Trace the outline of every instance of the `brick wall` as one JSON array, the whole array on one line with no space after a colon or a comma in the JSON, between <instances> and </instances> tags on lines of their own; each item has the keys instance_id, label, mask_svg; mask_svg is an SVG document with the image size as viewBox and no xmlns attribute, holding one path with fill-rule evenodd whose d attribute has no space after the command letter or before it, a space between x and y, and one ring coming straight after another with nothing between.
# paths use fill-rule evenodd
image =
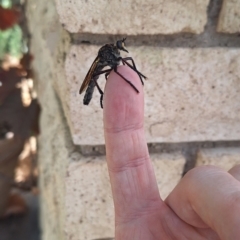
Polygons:
<instances>
[{"instance_id":1,"label":"brick wall","mask_svg":"<svg viewBox=\"0 0 240 240\"><path fill-rule=\"evenodd\" d=\"M42 105L41 129L42 133L39 139L39 157L43 240L82 240L114 236L113 206L105 158L102 116L102 110L99 106L99 93L95 91L93 99L89 106L82 106L83 97L78 94L79 88L100 46L127 36L126 44L131 56L135 59L137 66L148 78L144 85L145 99L145 131L159 186L163 199L170 192L185 172L192 167L207 164L213 164L228 169L240 162L240 0L194 0L145 1L137 0L122 1L62 0L28 0L27 8L32 39L31 49L35 57L34 66L38 96ZM103 88L105 80L102 76L98 81Z\"/></svg>"}]
</instances>

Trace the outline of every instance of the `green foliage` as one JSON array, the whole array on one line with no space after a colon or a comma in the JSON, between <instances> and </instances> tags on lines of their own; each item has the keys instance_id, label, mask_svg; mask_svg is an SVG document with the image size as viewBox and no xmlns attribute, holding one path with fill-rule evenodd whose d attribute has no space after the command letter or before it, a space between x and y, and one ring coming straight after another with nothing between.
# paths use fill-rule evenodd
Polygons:
<instances>
[{"instance_id":1,"label":"green foliage","mask_svg":"<svg viewBox=\"0 0 240 240\"><path fill-rule=\"evenodd\" d=\"M11 28L4 31L0 31L0 59L2 59L6 53L12 56L19 57L22 53L22 32L21 28L17 25L15 25L15 26Z\"/></svg>"},{"instance_id":2,"label":"green foliage","mask_svg":"<svg viewBox=\"0 0 240 240\"><path fill-rule=\"evenodd\" d=\"M9 8L13 5L12 4L11 0L2 0L0 1L0 5L1 5L5 8Z\"/></svg>"},{"instance_id":3,"label":"green foliage","mask_svg":"<svg viewBox=\"0 0 240 240\"><path fill-rule=\"evenodd\" d=\"M23 39L22 41L23 36L21 28L17 25L15 25L15 26L11 28L4 31L1 31L0 29L0 60L3 59L4 55L7 54L11 55L12 56L19 57L22 55L23 49ZM4 7L4 8L8 8L12 7L12 1L10 0L0 0L0 5Z\"/></svg>"}]
</instances>

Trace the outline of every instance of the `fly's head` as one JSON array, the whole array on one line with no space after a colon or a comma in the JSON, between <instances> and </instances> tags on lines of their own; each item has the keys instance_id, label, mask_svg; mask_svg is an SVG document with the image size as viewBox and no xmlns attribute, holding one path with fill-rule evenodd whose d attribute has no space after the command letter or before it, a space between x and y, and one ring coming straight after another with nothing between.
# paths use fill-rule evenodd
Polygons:
<instances>
[{"instance_id":1,"label":"fly's head","mask_svg":"<svg viewBox=\"0 0 240 240\"><path fill-rule=\"evenodd\" d=\"M126 39L126 38L121 39L123 40L118 40L116 43L116 47L120 50L124 51L128 53L127 49L125 47L125 43L124 43Z\"/></svg>"}]
</instances>

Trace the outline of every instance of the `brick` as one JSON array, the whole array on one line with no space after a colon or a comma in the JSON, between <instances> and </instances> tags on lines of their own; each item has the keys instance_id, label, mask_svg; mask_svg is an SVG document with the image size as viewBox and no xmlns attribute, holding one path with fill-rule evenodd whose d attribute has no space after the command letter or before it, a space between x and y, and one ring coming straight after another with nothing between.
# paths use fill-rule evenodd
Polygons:
<instances>
[{"instance_id":1,"label":"brick","mask_svg":"<svg viewBox=\"0 0 240 240\"><path fill-rule=\"evenodd\" d=\"M39 171L40 175L39 180L39 185L41 194L40 209L42 234L41 238L44 240L65 240L64 225L64 208L65 182L66 166L69 160L68 156L69 152L73 151L73 146L69 130L57 97L52 85L52 79L56 77L54 71L56 66L54 57L60 39L66 39L62 33L62 28L58 22L58 18L53 1L44 0L40 2L30 0L27 5L26 13L28 18L32 20L28 22L31 33L31 52L34 57L33 65L34 69L34 80L37 81L38 99L42 105L41 112L40 125L41 133L38 140L38 149ZM59 58L63 63L63 57ZM61 138L57 138L58 134Z\"/></svg>"},{"instance_id":2,"label":"brick","mask_svg":"<svg viewBox=\"0 0 240 240\"><path fill-rule=\"evenodd\" d=\"M66 170L70 160L69 157L69 153L73 151L73 147L70 134L58 100L50 82L45 81L44 87L45 91L42 95L42 104L43 106L41 114L41 134L39 137L38 151L39 169L39 184L41 195L40 207L41 211L41 217L42 239L45 240L66 240L64 231L65 217L65 186Z\"/></svg>"},{"instance_id":3,"label":"brick","mask_svg":"<svg viewBox=\"0 0 240 240\"><path fill-rule=\"evenodd\" d=\"M224 0L223 3L219 18L218 23L217 30L218 32L231 33L239 33L240 31L240 0Z\"/></svg>"},{"instance_id":4,"label":"brick","mask_svg":"<svg viewBox=\"0 0 240 240\"><path fill-rule=\"evenodd\" d=\"M75 161L81 158L81 155L75 153L69 157L73 158L74 162L69 165L65 184L66 188L66 223L65 227L66 237L68 240L72 236L71 240L86 239L92 239L110 236L114 236L114 213L113 202L106 162L104 157L87 157L79 161ZM181 178L185 161L181 154L175 153L177 154L154 154L150 156L152 160L158 184L162 198L165 198L173 189Z\"/></svg>"},{"instance_id":5,"label":"brick","mask_svg":"<svg viewBox=\"0 0 240 240\"><path fill-rule=\"evenodd\" d=\"M73 163L68 168L68 172L65 184L67 186L66 191L66 218L65 220L66 224L65 228L66 234L66 239L70 239L72 235L72 240L85 239L91 239L109 236L114 236L114 213L113 202L107 167L105 157L89 157Z\"/></svg>"},{"instance_id":6,"label":"brick","mask_svg":"<svg viewBox=\"0 0 240 240\"><path fill-rule=\"evenodd\" d=\"M135 59L137 66L141 72L145 74L148 78L145 82L144 90L145 92L145 127L146 137L148 142L174 142L207 141L232 140L239 140L240 132L240 78L240 67L239 49L213 48L188 49L182 48L171 49L167 48L146 47L128 47L131 56ZM65 68L66 78L63 83L58 80L57 85L67 85L62 91L60 95L63 105L67 105L68 112L67 116L71 131L73 140L75 144L86 145L95 145L104 144L102 116L102 110L99 105L99 93L95 91L91 104L87 106L82 105L83 96L78 94L79 89L82 82L97 53L99 46L80 45L78 46L72 46L66 60ZM103 75L99 80L100 85L104 88L105 80Z\"/></svg>"},{"instance_id":7,"label":"brick","mask_svg":"<svg viewBox=\"0 0 240 240\"><path fill-rule=\"evenodd\" d=\"M151 154L151 158L154 168L157 181L160 192L161 198L165 199L174 188L180 180L182 176L185 164L185 159L182 154L178 153L164 153L162 154Z\"/></svg>"},{"instance_id":8,"label":"brick","mask_svg":"<svg viewBox=\"0 0 240 240\"><path fill-rule=\"evenodd\" d=\"M207 21L207 7L209 3L209 0L201 0L191 1L186 0L154 1L155 0L142 1L138 0L122 1L115 0L111 1L99 0L96 5L96 2L92 0L85 1L83 0L79 1L73 0L74 1L56 0L57 9L61 22L67 30L74 33L115 34L133 35L142 34L170 34L182 32L189 32L198 34L202 32Z\"/></svg>"},{"instance_id":9,"label":"brick","mask_svg":"<svg viewBox=\"0 0 240 240\"><path fill-rule=\"evenodd\" d=\"M62 69L62 66L58 67L58 65L62 65L64 61L64 54L65 50L63 46L60 52L61 56L57 55L60 43L65 41L65 44L70 43L70 37L68 40L67 36L66 31L63 30L58 20L58 16L56 11L55 6L53 1L44 0L39 2L33 0L29 0L26 13L28 18L32 20L29 23L29 29L31 33L31 51L34 57L33 65L35 77L39 77L39 83L37 89L38 93L38 97L42 102L42 97L45 91L45 83L42 79L49 79L46 81L55 82L51 80L60 73L60 77L64 79L64 73ZM63 84L65 80L61 80Z\"/></svg>"},{"instance_id":10,"label":"brick","mask_svg":"<svg viewBox=\"0 0 240 240\"><path fill-rule=\"evenodd\" d=\"M200 150L197 156L197 159L196 166L207 165L212 165L220 167L228 171L228 170L236 165L240 164L240 148L228 147L230 148L222 148L208 149L204 149Z\"/></svg>"}]
</instances>

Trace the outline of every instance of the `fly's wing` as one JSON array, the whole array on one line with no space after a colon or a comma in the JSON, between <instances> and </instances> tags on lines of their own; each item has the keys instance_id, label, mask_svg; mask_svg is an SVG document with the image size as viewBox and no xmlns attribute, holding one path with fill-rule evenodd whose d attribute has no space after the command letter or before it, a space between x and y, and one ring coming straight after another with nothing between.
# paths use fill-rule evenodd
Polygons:
<instances>
[{"instance_id":1,"label":"fly's wing","mask_svg":"<svg viewBox=\"0 0 240 240\"><path fill-rule=\"evenodd\" d=\"M96 57L96 58L90 68L80 88L79 93L80 94L86 89L90 82L92 78L94 72L96 68L99 61L99 57Z\"/></svg>"}]
</instances>

